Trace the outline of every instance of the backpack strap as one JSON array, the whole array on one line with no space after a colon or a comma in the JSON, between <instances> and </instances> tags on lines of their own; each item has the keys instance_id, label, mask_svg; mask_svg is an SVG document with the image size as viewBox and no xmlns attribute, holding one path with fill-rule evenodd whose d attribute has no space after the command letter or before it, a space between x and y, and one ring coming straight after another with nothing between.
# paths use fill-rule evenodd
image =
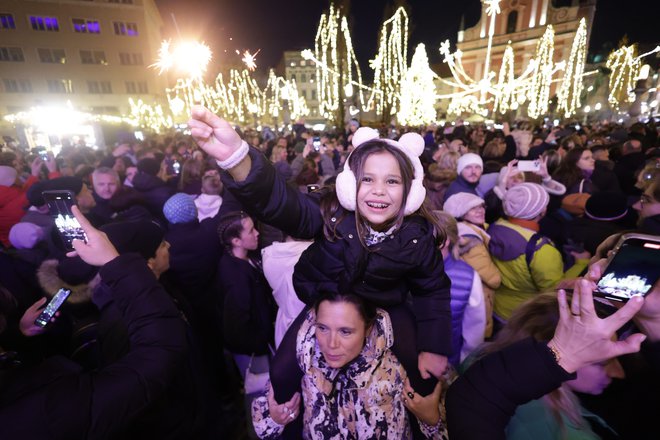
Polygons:
<instances>
[{"instance_id":1,"label":"backpack strap","mask_svg":"<svg viewBox=\"0 0 660 440\"><path fill-rule=\"evenodd\" d=\"M530 239L527 243L525 251L525 258L527 266L531 274L531 263L535 252L540 249L543 245L548 244L552 244L551 240L539 233L534 233Z\"/></svg>"}]
</instances>

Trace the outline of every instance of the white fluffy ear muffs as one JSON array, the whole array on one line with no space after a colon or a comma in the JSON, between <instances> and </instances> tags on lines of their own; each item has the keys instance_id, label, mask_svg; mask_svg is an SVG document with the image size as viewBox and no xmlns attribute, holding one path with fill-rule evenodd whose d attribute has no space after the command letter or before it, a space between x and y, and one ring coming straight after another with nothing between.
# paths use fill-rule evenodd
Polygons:
<instances>
[{"instance_id":1,"label":"white fluffy ear muffs","mask_svg":"<svg viewBox=\"0 0 660 440\"><path fill-rule=\"evenodd\" d=\"M380 139L400 149L407 155L413 166L414 170L414 177L404 210L404 215L409 215L417 211L421 206L424 201L426 195L426 191L422 183L424 174L422 165L419 157L422 153L424 148L424 140L418 133L407 133L400 137L399 142L388 139ZM343 171L339 173L336 179L336 193L339 201L343 208L354 212L356 208L357 190L357 184L355 174L349 167L350 154L345 162ZM367 127L361 127L353 135L352 143L356 149L365 142L379 138L379 134L377 130Z\"/></svg>"}]
</instances>

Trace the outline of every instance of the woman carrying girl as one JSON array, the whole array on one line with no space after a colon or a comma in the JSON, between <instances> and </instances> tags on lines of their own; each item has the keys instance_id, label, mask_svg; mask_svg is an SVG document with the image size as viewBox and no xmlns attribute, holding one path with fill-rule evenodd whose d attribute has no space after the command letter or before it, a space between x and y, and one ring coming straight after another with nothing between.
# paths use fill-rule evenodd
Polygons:
<instances>
[{"instance_id":1,"label":"woman carrying girl","mask_svg":"<svg viewBox=\"0 0 660 440\"><path fill-rule=\"evenodd\" d=\"M444 234L422 205L425 197L422 166L419 157L425 145L420 135L412 133L402 136L398 142L379 138L376 130L364 127L355 132L352 141L355 148L338 177L335 190L328 189L307 195L288 187L269 162L257 151L248 147L227 122L202 107L194 107L189 125L193 137L201 148L217 159L220 167L228 171L223 177L224 185L260 219L298 238L316 238L315 242L304 252L294 270L293 281L298 297L308 305L313 304L321 291L337 292L348 289L389 312L395 335L392 350L406 370L415 393L427 396L431 391L446 367L451 348L451 314L449 284L437 244L445 240ZM299 388L302 373L296 362L296 336L305 316L304 311L288 330L271 365L271 378L276 402L288 402ZM407 304L409 292L412 296L412 308Z\"/></svg>"}]
</instances>

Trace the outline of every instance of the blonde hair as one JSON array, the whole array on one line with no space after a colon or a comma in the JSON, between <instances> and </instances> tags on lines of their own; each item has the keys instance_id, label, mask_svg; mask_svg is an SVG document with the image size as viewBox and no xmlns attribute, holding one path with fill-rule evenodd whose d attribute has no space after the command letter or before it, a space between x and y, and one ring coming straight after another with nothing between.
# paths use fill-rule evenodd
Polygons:
<instances>
[{"instance_id":1,"label":"blonde hair","mask_svg":"<svg viewBox=\"0 0 660 440\"><path fill-rule=\"evenodd\" d=\"M286 147L276 145L276 146L273 147L270 158L271 162L275 163L280 161L281 153L287 151Z\"/></svg>"},{"instance_id":2,"label":"blonde hair","mask_svg":"<svg viewBox=\"0 0 660 440\"><path fill-rule=\"evenodd\" d=\"M438 161L438 165L440 169L447 169L456 171L457 169L458 160L460 157L460 153L451 151L447 151L442 155Z\"/></svg>"}]
</instances>

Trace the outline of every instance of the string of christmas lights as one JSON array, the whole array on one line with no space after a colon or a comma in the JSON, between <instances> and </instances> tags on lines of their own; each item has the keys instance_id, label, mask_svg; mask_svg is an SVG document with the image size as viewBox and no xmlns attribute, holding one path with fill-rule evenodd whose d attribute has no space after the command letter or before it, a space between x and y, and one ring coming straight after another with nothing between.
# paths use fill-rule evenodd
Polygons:
<instances>
[{"instance_id":1,"label":"string of christmas lights","mask_svg":"<svg viewBox=\"0 0 660 440\"><path fill-rule=\"evenodd\" d=\"M581 105L581 96L583 88L583 77L586 57L587 45L587 30L585 18L581 18L577 32L573 41L568 62L565 69L562 83L557 96L558 100L558 111L563 111L566 118L572 116Z\"/></svg>"},{"instance_id":2,"label":"string of christmas lights","mask_svg":"<svg viewBox=\"0 0 660 440\"><path fill-rule=\"evenodd\" d=\"M608 101L614 110L618 110L623 103L629 103L634 101L635 96L632 91L635 85L635 81L641 68L641 63L640 59L637 55L637 45L633 44L629 46L623 46L611 53L608 58L606 63L606 67L611 70L609 81L609 92Z\"/></svg>"},{"instance_id":3,"label":"string of christmas lights","mask_svg":"<svg viewBox=\"0 0 660 440\"><path fill-rule=\"evenodd\" d=\"M401 84L400 92L401 94L400 103L401 107L397 114L397 119L400 124L417 126L418 125L426 124L436 121L437 117L434 105L436 100L436 93L434 80L436 76L429 66L427 53L424 44L420 43L416 48L412 59L410 68L406 72Z\"/></svg>"}]
</instances>

